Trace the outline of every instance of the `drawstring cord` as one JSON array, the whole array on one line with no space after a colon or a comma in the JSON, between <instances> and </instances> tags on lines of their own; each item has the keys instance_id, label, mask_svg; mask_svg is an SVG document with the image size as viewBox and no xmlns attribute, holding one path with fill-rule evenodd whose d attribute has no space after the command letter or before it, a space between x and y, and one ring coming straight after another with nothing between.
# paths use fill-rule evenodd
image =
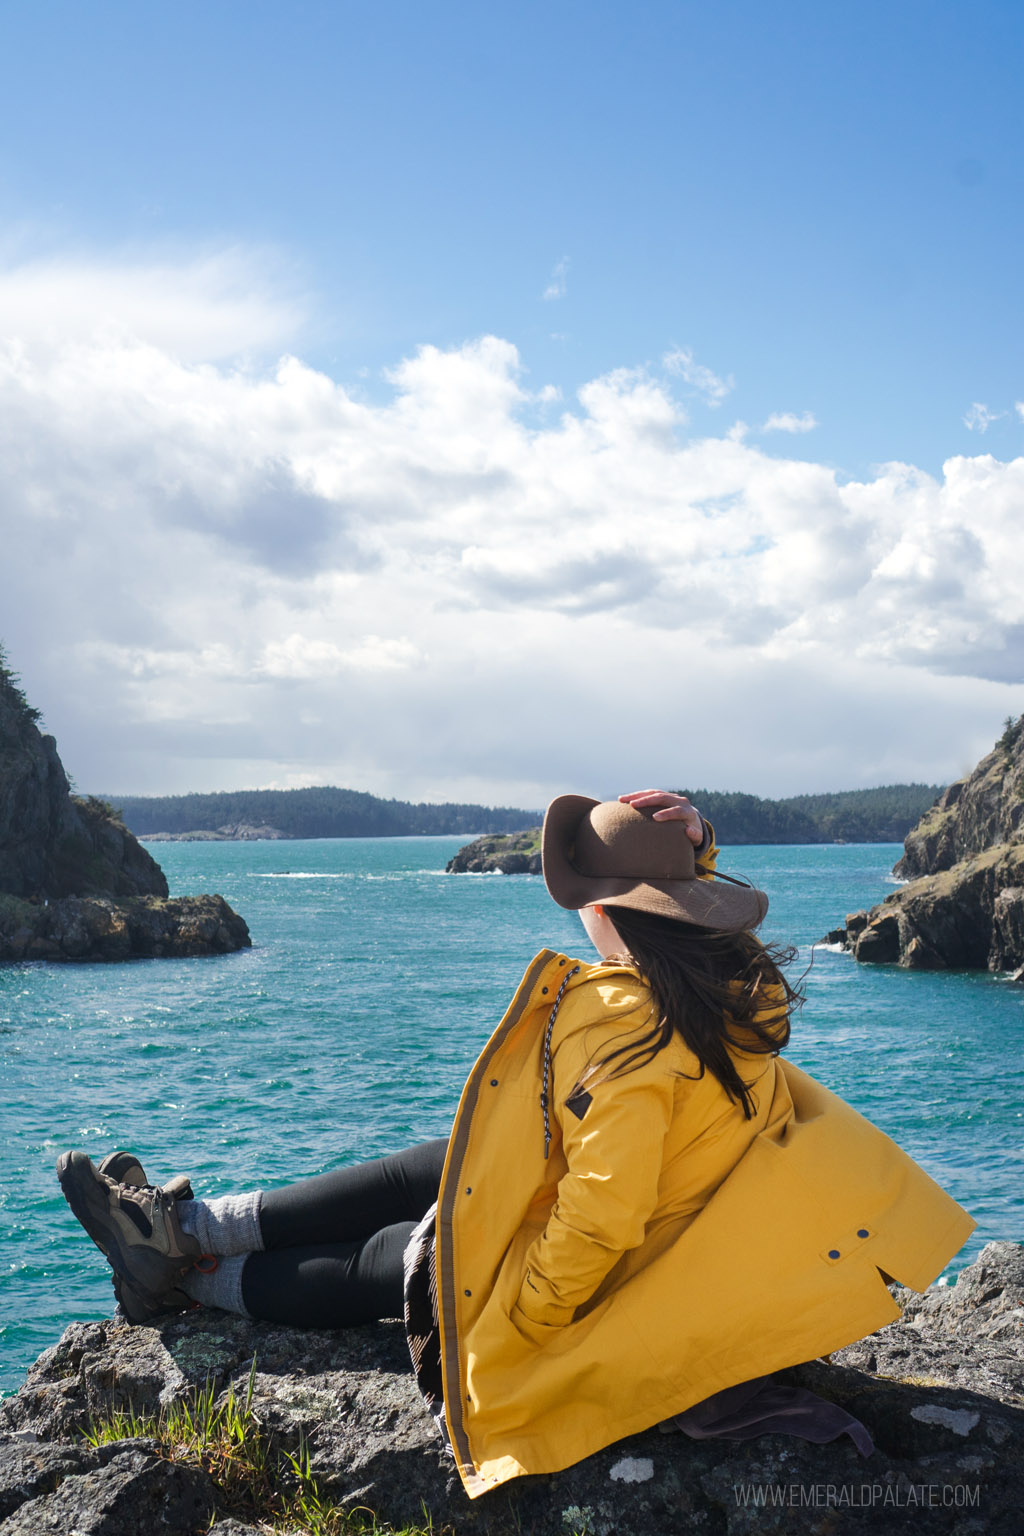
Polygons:
<instances>
[{"instance_id":1,"label":"drawstring cord","mask_svg":"<svg viewBox=\"0 0 1024 1536\"><path fill-rule=\"evenodd\" d=\"M552 1031L562 997L571 978L580 970L582 966L578 964L565 974L553 1004L546 1027L543 1054L543 1082L541 1100L544 1124L544 1156L547 1161L551 1139L549 1116L549 1091L551 1060L550 1048Z\"/></svg>"}]
</instances>

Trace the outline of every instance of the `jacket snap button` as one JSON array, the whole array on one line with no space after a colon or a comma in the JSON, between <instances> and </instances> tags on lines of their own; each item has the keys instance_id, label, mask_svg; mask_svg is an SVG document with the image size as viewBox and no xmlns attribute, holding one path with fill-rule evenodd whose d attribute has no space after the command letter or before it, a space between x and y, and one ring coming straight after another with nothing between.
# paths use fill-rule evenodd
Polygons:
<instances>
[{"instance_id":1,"label":"jacket snap button","mask_svg":"<svg viewBox=\"0 0 1024 1536\"><path fill-rule=\"evenodd\" d=\"M566 962L567 961L563 958L559 958L559 966L564 966Z\"/></svg>"},{"instance_id":2,"label":"jacket snap button","mask_svg":"<svg viewBox=\"0 0 1024 1536\"><path fill-rule=\"evenodd\" d=\"M840 1251L835 1249L831 1249L828 1256L832 1259L836 1259L840 1258Z\"/></svg>"},{"instance_id":3,"label":"jacket snap button","mask_svg":"<svg viewBox=\"0 0 1024 1536\"><path fill-rule=\"evenodd\" d=\"M490 1079L490 1086L498 1086L498 1079Z\"/></svg>"},{"instance_id":4,"label":"jacket snap button","mask_svg":"<svg viewBox=\"0 0 1024 1536\"><path fill-rule=\"evenodd\" d=\"M547 995L549 990L546 986L542 988L542 995Z\"/></svg>"},{"instance_id":5,"label":"jacket snap button","mask_svg":"<svg viewBox=\"0 0 1024 1536\"><path fill-rule=\"evenodd\" d=\"M858 1230L857 1235L860 1238L864 1238L868 1237L869 1233L868 1229L862 1228Z\"/></svg>"},{"instance_id":6,"label":"jacket snap button","mask_svg":"<svg viewBox=\"0 0 1024 1536\"><path fill-rule=\"evenodd\" d=\"M471 1290L468 1289L464 1291L464 1295L467 1297L471 1297L472 1293Z\"/></svg>"},{"instance_id":7,"label":"jacket snap button","mask_svg":"<svg viewBox=\"0 0 1024 1536\"><path fill-rule=\"evenodd\" d=\"M466 1187L465 1192L466 1195L471 1195L472 1191L472 1187Z\"/></svg>"}]
</instances>

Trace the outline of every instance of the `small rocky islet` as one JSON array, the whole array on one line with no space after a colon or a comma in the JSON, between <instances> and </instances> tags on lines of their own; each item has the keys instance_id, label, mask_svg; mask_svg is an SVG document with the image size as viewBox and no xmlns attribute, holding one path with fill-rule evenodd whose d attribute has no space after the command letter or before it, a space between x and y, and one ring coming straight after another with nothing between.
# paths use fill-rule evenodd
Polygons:
<instances>
[{"instance_id":1,"label":"small rocky islet","mask_svg":"<svg viewBox=\"0 0 1024 1536\"><path fill-rule=\"evenodd\" d=\"M494 833L483 835L461 848L446 866L446 873L541 874L541 828L537 827L516 833Z\"/></svg>"},{"instance_id":2,"label":"small rocky islet","mask_svg":"<svg viewBox=\"0 0 1024 1536\"><path fill-rule=\"evenodd\" d=\"M53 737L39 731L38 714L28 702L0 654L0 961L97 961L221 954L245 948L251 941L246 923L218 894L170 898L163 870L104 800L73 795Z\"/></svg>"}]
</instances>

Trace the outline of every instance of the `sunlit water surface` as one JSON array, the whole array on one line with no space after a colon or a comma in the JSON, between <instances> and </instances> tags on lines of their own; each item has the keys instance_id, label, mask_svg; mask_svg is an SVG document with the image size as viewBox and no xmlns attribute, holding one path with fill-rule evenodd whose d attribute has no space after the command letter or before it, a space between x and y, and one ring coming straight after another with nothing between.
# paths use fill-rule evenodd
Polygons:
<instances>
[{"instance_id":1,"label":"sunlit water surface","mask_svg":"<svg viewBox=\"0 0 1024 1536\"><path fill-rule=\"evenodd\" d=\"M201 1194L268 1186L446 1133L464 1078L534 952L547 946L590 957L577 917L554 906L537 877L445 876L459 837L165 845L156 848L174 893L218 891L247 918L254 949L223 958L94 965L0 966L0 1058L5 1116L0 1183L0 1388L15 1390L28 1364L74 1319L108 1316L113 1302L106 1265L67 1211L52 1170L59 1151L81 1145L96 1159L122 1145L138 1151L155 1179L187 1171ZM978 1228L950 1275L992 1237L1020 1237L1024 1150L1024 990L987 975L927 974L857 966L849 957L818 948L789 1054L894 1137L978 1219ZM739 848L720 862L762 884L773 900L765 934L800 946L799 971L810 962L810 946L851 910L883 898L898 845Z\"/></svg>"}]
</instances>

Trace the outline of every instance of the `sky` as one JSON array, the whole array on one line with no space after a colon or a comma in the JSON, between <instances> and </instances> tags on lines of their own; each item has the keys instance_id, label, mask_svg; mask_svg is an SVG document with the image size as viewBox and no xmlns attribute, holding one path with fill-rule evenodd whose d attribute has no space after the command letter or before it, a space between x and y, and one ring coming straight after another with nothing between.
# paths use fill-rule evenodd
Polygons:
<instances>
[{"instance_id":1,"label":"sky","mask_svg":"<svg viewBox=\"0 0 1024 1536\"><path fill-rule=\"evenodd\" d=\"M783 795L902 781L946 782L969 769L1024 704L1024 377L1022 309L1024 9L1014 0L866 0L856 7L750 0L299 3L0 3L0 639L80 790L114 795L331 783L403 798L536 806L565 790L605 795L658 783Z\"/></svg>"}]
</instances>

